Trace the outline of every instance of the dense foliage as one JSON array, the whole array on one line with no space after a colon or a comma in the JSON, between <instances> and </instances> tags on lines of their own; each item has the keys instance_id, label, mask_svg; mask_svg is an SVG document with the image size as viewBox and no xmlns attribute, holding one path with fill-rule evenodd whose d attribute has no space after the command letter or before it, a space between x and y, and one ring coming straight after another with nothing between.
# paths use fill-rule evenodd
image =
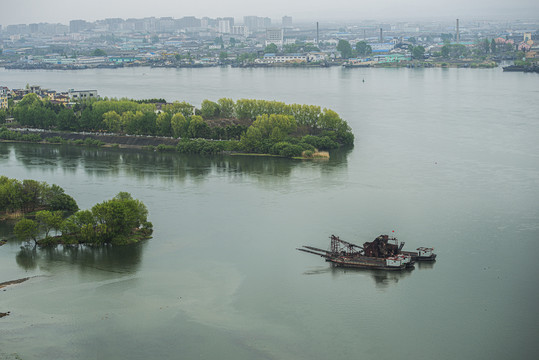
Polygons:
<instances>
[{"instance_id":1,"label":"dense foliage","mask_svg":"<svg viewBox=\"0 0 539 360\"><path fill-rule=\"evenodd\" d=\"M331 142L322 141L326 146L353 145L354 137L348 124L330 109L322 109L318 106L291 104L275 101L240 99L236 101L226 98L220 99L216 102L204 99L199 110L187 102L176 102L169 104L164 104L158 109L158 104L150 101L135 101L124 99L94 99L78 103L72 109L40 99L34 94L27 94L13 109L14 118L21 125L45 129L72 131L95 131L119 134L160 136L187 139L230 140L240 140L241 148L236 148L237 143L233 142L234 146L215 145L214 148L223 147L231 151L263 152L268 153L275 144L285 142L293 146L295 141L306 135L331 138ZM23 136L0 132L0 138ZM33 141L39 141L39 136L34 136Z\"/></svg>"},{"instance_id":2,"label":"dense foliage","mask_svg":"<svg viewBox=\"0 0 539 360\"><path fill-rule=\"evenodd\" d=\"M132 198L130 194L125 192L121 192L113 198L95 205L89 210L81 210L64 219L62 212L45 210L36 213L35 220L23 218L15 226L14 231L19 240L34 240L36 244L44 245L59 244L86 244L93 245L112 244L121 245L136 242L141 239L148 238L152 232L152 223L147 221L148 212L146 206L138 200ZM61 235L53 237L49 235L53 230L57 233L61 231ZM44 238L38 240L38 234L44 234Z\"/></svg>"},{"instance_id":3,"label":"dense foliage","mask_svg":"<svg viewBox=\"0 0 539 360\"><path fill-rule=\"evenodd\" d=\"M40 182L33 180L26 180L20 181L15 179L11 179L4 176L0 176L0 213L6 213L19 212L26 213L33 212L37 210L43 210L70 212L78 211L78 206L73 198L65 193L63 189L57 185L49 185L45 182Z\"/></svg>"}]
</instances>

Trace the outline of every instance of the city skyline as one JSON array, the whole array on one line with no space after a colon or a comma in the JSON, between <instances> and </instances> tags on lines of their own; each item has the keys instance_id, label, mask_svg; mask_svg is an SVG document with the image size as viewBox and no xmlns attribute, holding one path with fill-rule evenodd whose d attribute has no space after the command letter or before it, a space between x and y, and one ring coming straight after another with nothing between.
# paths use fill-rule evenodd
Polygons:
<instances>
[{"instance_id":1,"label":"city skyline","mask_svg":"<svg viewBox=\"0 0 539 360\"><path fill-rule=\"evenodd\" d=\"M243 17L251 15L269 17L273 20L279 20L284 16L292 16L295 22L320 20L335 21L358 21L372 19L382 20L397 19L419 20L424 19L448 19L458 17L467 17L477 19L503 19L530 18L534 13L536 18L539 13L539 4L533 0L520 0L509 3L501 0L488 1L484 0L476 1L472 4L466 0L443 0L436 2L424 0L414 0L404 3L393 0L380 0L373 4L364 0L357 1L352 4L344 0L337 0L330 3L313 1L291 3L284 0L276 0L267 5L256 4L243 0L231 0L227 2L212 0L197 3L179 4L171 0L155 0L151 2L136 0L128 2L115 2L96 0L90 3L75 3L65 0L53 0L46 2L34 0L6 3L0 13L0 25L5 26L16 24L43 23L57 23L68 24L70 20L77 19L92 21L108 18L120 18L169 17L178 18L186 16L206 17L233 17L241 21Z\"/></svg>"}]
</instances>

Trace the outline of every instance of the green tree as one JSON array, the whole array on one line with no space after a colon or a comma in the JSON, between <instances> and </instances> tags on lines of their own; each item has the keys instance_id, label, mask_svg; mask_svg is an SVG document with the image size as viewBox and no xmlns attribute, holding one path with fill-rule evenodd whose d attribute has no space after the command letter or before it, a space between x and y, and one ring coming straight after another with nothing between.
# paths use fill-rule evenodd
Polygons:
<instances>
[{"instance_id":1,"label":"green tree","mask_svg":"<svg viewBox=\"0 0 539 360\"><path fill-rule=\"evenodd\" d=\"M453 34L447 33L442 33L440 36L444 44L450 44L453 39Z\"/></svg>"},{"instance_id":2,"label":"green tree","mask_svg":"<svg viewBox=\"0 0 539 360\"><path fill-rule=\"evenodd\" d=\"M490 44L489 40L485 38L485 39L480 42L480 46L481 50L484 54L488 54L490 50Z\"/></svg>"},{"instance_id":3,"label":"green tree","mask_svg":"<svg viewBox=\"0 0 539 360\"><path fill-rule=\"evenodd\" d=\"M158 135L165 136L171 136L172 134L171 122L172 116L171 114L166 112L162 112L157 116L156 120L156 124L158 131Z\"/></svg>"},{"instance_id":4,"label":"green tree","mask_svg":"<svg viewBox=\"0 0 539 360\"><path fill-rule=\"evenodd\" d=\"M35 244L37 244L37 237L39 233L38 225L34 220L24 218L18 221L14 228L14 232L16 236L19 240L24 241L34 240Z\"/></svg>"},{"instance_id":5,"label":"green tree","mask_svg":"<svg viewBox=\"0 0 539 360\"><path fill-rule=\"evenodd\" d=\"M147 220L148 211L145 205L140 201L132 198L130 194L125 192L121 192L112 199L93 206L91 212L97 224L96 226L98 235L95 240L99 243L113 243L122 244L128 241L127 237L139 228L151 228L151 224Z\"/></svg>"},{"instance_id":6,"label":"green tree","mask_svg":"<svg viewBox=\"0 0 539 360\"><path fill-rule=\"evenodd\" d=\"M228 53L225 51L221 51L219 55L219 59L221 63L224 63L228 58Z\"/></svg>"},{"instance_id":7,"label":"green tree","mask_svg":"<svg viewBox=\"0 0 539 360\"><path fill-rule=\"evenodd\" d=\"M423 60L424 58L425 49L423 46L419 45L420 46L414 46L411 51L413 59L419 60Z\"/></svg>"},{"instance_id":8,"label":"green tree","mask_svg":"<svg viewBox=\"0 0 539 360\"><path fill-rule=\"evenodd\" d=\"M232 99L226 98L222 98L218 100L219 109L221 117L226 118L232 118L234 115L234 102Z\"/></svg>"},{"instance_id":9,"label":"green tree","mask_svg":"<svg viewBox=\"0 0 539 360\"><path fill-rule=\"evenodd\" d=\"M359 56L367 56L371 54L372 52L372 47L369 45L364 41L360 41L356 43L356 50Z\"/></svg>"},{"instance_id":10,"label":"green tree","mask_svg":"<svg viewBox=\"0 0 539 360\"><path fill-rule=\"evenodd\" d=\"M103 115L103 121L107 130L117 133L121 130L121 116L115 111L109 111L104 114Z\"/></svg>"},{"instance_id":11,"label":"green tree","mask_svg":"<svg viewBox=\"0 0 539 360\"><path fill-rule=\"evenodd\" d=\"M278 48L276 44L272 43L269 43L265 48L264 53L268 54L269 53L276 53L278 52Z\"/></svg>"},{"instance_id":12,"label":"green tree","mask_svg":"<svg viewBox=\"0 0 539 360\"><path fill-rule=\"evenodd\" d=\"M341 54L342 58L347 59L351 57L352 55L352 48L350 44L347 40L342 39L338 41L337 49Z\"/></svg>"},{"instance_id":13,"label":"green tree","mask_svg":"<svg viewBox=\"0 0 539 360\"><path fill-rule=\"evenodd\" d=\"M52 230L58 231L61 227L63 222L62 211L56 211L52 212L47 210L43 210L36 213L36 219L38 223L41 230L45 232L46 239L49 235L49 232Z\"/></svg>"},{"instance_id":14,"label":"green tree","mask_svg":"<svg viewBox=\"0 0 539 360\"><path fill-rule=\"evenodd\" d=\"M496 44L497 45L494 38L491 40L490 49L493 54L496 54L497 52L497 48Z\"/></svg>"},{"instance_id":15,"label":"green tree","mask_svg":"<svg viewBox=\"0 0 539 360\"><path fill-rule=\"evenodd\" d=\"M106 52L104 50L100 49L96 49L91 53L91 57L92 56L100 57L107 56Z\"/></svg>"},{"instance_id":16,"label":"green tree","mask_svg":"<svg viewBox=\"0 0 539 360\"><path fill-rule=\"evenodd\" d=\"M7 116L7 112L3 109L0 109L0 124L4 124L6 120Z\"/></svg>"},{"instance_id":17,"label":"green tree","mask_svg":"<svg viewBox=\"0 0 539 360\"><path fill-rule=\"evenodd\" d=\"M183 116L187 118L193 115L194 106L186 102L182 102L176 101L171 104L167 104L167 105L163 107L163 110L172 114L173 115L177 113L179 113L183 114Z\"/></svg>"},{"instance_id":18,"label":"green tree","mask_svg":"<svg viewBox=\"0 0 539 360\"><path fill-rule=\"evenodd\" d=\"M41 205L42 185L38 181L29 179L25 179L22 183L22 189L21 193L22 203L22 207L23 211L28 212L32 212Z\"/></svg>"},{"instance_id":19,"label":"green tree","mask_svg":"<svg viewBox=\"0 0 539 360\"><path fill-rule=\"evenodd\" d=\"M180 137L183 138L187 137L188 132L189 122L186 118L182 113L178 112L178 113L174 114L171 119L171 128L173 137L176 138Z\"/></svg>"},{"instance_id":20,"label":"green tree","mask_svg":"<svg viewBox=\"0 0 539 360\"><path fill-rule=\"evenodd\" d=\"M74 111L71 109L64 108L58 113L57 122L58 127L60 130L64 130L77 131L79 127Z\"/></svg>"},{"instance_id":21,"label":"green tree","mask_svg":"<svg viewBox=\"0 0 539 360\"><path fill-rule=\"evenodd\" d=\"M201 105L201 113L203 118L207 119L211 119L215 118L219 116L220 108L218 104L209 100L203 100L202 104Z\"/></svg>"},{"instance_id":22,"label":"green tree","mask_svg":"<svg viewBox=\"0 0 539 360\"><path fill-rule=\"evenodd\" d=\"M205 122L201 116L195 115L191 117L188 128L188 136L191 138L207 138L210 136L211 132L209 125Z\"/></svg>"}]
</instances>

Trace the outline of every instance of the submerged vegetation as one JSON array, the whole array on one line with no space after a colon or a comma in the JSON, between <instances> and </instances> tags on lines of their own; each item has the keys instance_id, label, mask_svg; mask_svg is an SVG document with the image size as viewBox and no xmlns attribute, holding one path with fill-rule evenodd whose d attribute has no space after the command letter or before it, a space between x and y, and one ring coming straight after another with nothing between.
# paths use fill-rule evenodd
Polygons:
<instances>
[{"instance_id":1,"label":"submerged vegetation","mask_svg":"<svg viewBox=\"0 0 539 360\"><path fill-rule=\"evenodd\" d=\"M334 149L342 145L353 145L354 137L348 124L334 111L311 105L287 104L276 101L241 99L236 101L226 98L220 99L216 102L204 99L199 110L187 102L157 103L151 101L120 99L92 99L75 104L72 108L42 100L36 94L28 94L11 109L16 124L34 128L60 131L79 132L89 132L120 135L141 135L167 137L181 140L175 149L165 144L157 146L156 150L161 151L175 150L181 153L210 154L229 152L261 153L289 157L301 156L305 152ZM31 141L38 142L43 140L38 134L23 134L4 129L0 131L0 138L6 140ZM46 140L53 143L67 143L60 135ZM84 145L103 145L89 140L84 140Z\"/></svg>"},{"instance_id":2,"label":"submerged vegetation","mask_svg":"<svg viewBox=\"0 0 539 360\"><path fill-rule=\"evenodd\" d=\"M14 232L18 239L25 241L33 240L37 244L45 246L61 244L68 245L80 244L93 245L101 245L105 244L122 245L133 243L149 238L153 230L153 224L147 221L148 212L146 206L138 200L132 198L130 194L125 192L120 192L114 198L95 205L89 210L80 210L66 218L62 217L62 212L45 210L40 211L35 214L35 219L23 218L15 225ZM62 235L49 236L53 230ZM40 234L45 236L38 240Z\"/></svg>"},{"instance_id":3,"label":"submerged vegetation","mask_svg":"<svg viewBox=\"0 0 539 360\"><path fill-rule=\"evenodd\" d=\"M66 194L62 188L55 184L49 185L45 182L39 182L35 180L26 180L20 181L15 179L11 179L4 176L0 176L0 217L15 217L41 210L56 211L67 213L72 213L78 210L76 202L72 197Z\"/></svg>"},{"instance_id":4,"label":"submerged vegetation","mask_svg":"<svg viewBox=\"0 0 539 360\"><path fill-rule=\"evenodd\" d=\"M112 244L116 245L133 243L150 237L153 228L152 223L147 220L148 212L146 207L141 201L132 198L128 192L120 192L114 198L95 205L89 210L80 210L72 197L66 194L61 187L33 180L25 180L21 181L0 176L0 219L19 219L14 228L15 235L21 240L26 241L34 240L35 244L43 245L64 244L87 244L91 245ZM56 236L50 236L54 230Z\"/></svg>"}]
</instances>

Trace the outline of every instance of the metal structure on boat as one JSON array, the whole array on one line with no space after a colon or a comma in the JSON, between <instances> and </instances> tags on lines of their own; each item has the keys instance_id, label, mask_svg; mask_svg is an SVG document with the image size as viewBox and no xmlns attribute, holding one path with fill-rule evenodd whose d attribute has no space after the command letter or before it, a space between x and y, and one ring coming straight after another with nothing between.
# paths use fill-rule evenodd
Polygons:
<instances>
[{"instance_id":1,"label":"metal structure on boat","mask_svg":"<svg viewBox=\"0 0 539 360\"><path fill-rule=\"evenodd\" d=\"M344 267L387 270L403 270L407 268L413 268L415 261L434 261L437 255L433 253L434 248L419 247L416 252L402 251L405 242L399 243L397 239L393 237L391 238L387 235L380 235L371 242L366 242L361 246L342 240L338 236L332 235L329 250L326 250L309 246L304 246L298 250L323 257L334 266L339 267Z\"/></svg>"}]
</instances>

